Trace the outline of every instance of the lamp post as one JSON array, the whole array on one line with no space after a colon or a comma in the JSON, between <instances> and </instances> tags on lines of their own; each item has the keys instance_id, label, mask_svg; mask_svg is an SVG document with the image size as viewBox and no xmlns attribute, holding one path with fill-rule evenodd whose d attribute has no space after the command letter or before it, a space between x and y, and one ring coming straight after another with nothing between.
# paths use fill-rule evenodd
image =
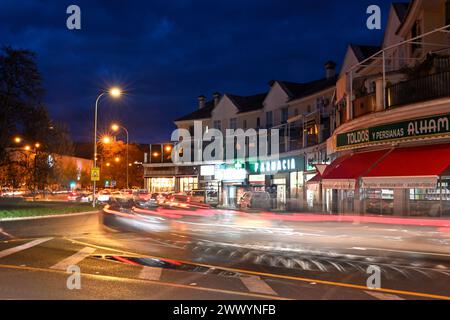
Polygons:
<instances>
[{"instance_id":1,"label":"lamp post","mask_svg":"<svg viewBox=\"0 0 450 320\"><path fill-rule=\"evenodd\" d=\"M98 105L99 101L101 97L108 93L110 95L114 98L119 98L122 93L120 89L115 87L109 90L109 92L103 92L99 94L96 100L95 105L94 127L94 168L98 167L97 166L97 125ZM93 200L92 204L94 208L95 207L96 197L96 182L94 179L93 184Z\"/></svg>"},{"instance_id":2,"label":"lamp post","mask_svg":"<svg viewBox=\"0 0 450 320\"><path fill-rule=\"evenodd\" d=\"M112 124L111 127L112 130L116 132L120 130L118 129L122 129L125 131L126 135L126 185L128 190L129 188L129 133L127 129L123 126L116 124Z\"/></svg>"}]
</instances>

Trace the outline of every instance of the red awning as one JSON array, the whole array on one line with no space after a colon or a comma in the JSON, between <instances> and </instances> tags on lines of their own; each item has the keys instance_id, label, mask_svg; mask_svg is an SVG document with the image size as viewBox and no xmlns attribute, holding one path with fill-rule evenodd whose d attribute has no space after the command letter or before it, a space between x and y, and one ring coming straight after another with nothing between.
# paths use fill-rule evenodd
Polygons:
<instances>
[{"instance_id":1,"label":"red awning","mask_svg":"<svg viewBox=\"0 0 450 320\"><path fill-rule=\"evenodd\" d=\"M390 151L388 150L380 150L377 151L357 153L341 157L337 159L327 168L322 176L322 184L325 189L355 189L357 179L369 172L372 167L376 165L378 161Z\"/></svg>"},{"instance_id":2,"label":"red awning","mask_svg":"<svg viewBox=\"0 0 450 320\"><path fill-rule=\"evenodd\" d=\"M444 174L450 165L450 144L441 144L437 145L433 145L417 147L399 148L394 150L384 158L371 170L363 176L362 188L428 188L433 189L437 187L438 177Z\"/></svg>"}]
</instances>

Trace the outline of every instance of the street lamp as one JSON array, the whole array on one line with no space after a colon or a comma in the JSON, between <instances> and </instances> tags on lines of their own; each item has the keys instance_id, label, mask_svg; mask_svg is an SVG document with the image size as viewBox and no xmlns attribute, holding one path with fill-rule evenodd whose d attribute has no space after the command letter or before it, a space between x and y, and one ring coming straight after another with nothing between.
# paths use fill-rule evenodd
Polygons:
<instances>
[{"instance_id":1,"label":"street lamp","mask_svg":"<svg viewBox=\"0 0 450 320\"><path fill-rule=\"evenodd\" d=\"M98 167L97 166L97 121L98 109L98 105L100 98L106 94L108 94L114 98L117 98L121 96L122 92L119 88L115 87L113 87L107 92L103 92L99 94L96 100L95 105L94 129L94 168ZM96 191L96 181L94 181L93 184L93 200L92 204L94 208L96 199L95 195Z\"/></svg>"},{"instance_id":2,"label":"street lamp","mask_svg":"<svg viewBox=\"0 0 450 320\"><path fill-rule=\"evenodd\" d=\"M129 162L129 133L127 129L125 127L118 124L112 124L111 127L112 130L116 132L120 130L118 129L122 129L125 131L126 135L126 163L128 164ZM126 166L126 184L128 190L129 188L129 169L128 171L129 165Z\"/></svg>"}]
</instances>

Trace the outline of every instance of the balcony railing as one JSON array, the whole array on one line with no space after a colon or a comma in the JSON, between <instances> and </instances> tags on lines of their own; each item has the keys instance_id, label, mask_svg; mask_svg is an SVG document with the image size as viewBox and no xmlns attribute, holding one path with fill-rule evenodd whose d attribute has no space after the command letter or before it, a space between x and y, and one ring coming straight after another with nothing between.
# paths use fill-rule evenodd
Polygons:
<instances>
[{"instance_id":1,"label":"balcony railing","mask_svg":"<svg viewBox=\"0 0 450 320\"><path fill-rule=\"evenodd\" d=\"M450 71L445 71L447 72L438 73L424 77L398 83L390 86L386 88L387 94L387 107L390 108L402 105L418 102L440 98L450 96Z\"/></svg>"}]
</instances>

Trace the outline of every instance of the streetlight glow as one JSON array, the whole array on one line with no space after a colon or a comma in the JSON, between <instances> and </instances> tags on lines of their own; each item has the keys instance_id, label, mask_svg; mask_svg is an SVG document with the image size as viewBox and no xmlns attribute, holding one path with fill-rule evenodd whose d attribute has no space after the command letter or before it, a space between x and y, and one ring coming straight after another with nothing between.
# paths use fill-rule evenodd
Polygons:
<instances>
[{"instance_id":1,"label":"streetlight glow","mask_svg":"<svg viewBox=\"0 0 450 320\"><path fill-rule=\"evenodd\" d=\"M35 143L35 147L38 148L40 148L40 143Z\"/></svg>"},{"instance_id":2,"label":"streetlight glow","mask_svg":"<svg viewBox=\"0 0 450 320\"><path fill-rule=\"evenodd\" d=\"M22 139L19 137L15 137L14 140L15 143L21 143Z\"/></svg>"},{"instance_id":3,"label":"streetlight glow","mask_svg":"<svg viewBox=\"0 0 450 320\"><path fill-rule=\"evenodd\" d=\"M112 123L111 128L113 131L118 131L120 128L121 127L117 124L113 124Z\"/></svg>"},{"instance_id":4,"label":"streetlight glow","mask_svg":"<svg viewBox=\"0 0 450 320\"><path fill-rule=\"evenodd\" d=\"M115 162L119 162L120 160L119 156L118 158L117 156L115 159Z\"/></svg>"},{"instance_id":5,"label":"streetlight glow","mask_svg":"<svg viewBox=\"0 0 450 320\"><path fill-rule=\"evenodd\" d=\"M121 96L122 92L119 88L115 87L114 87L110 89L109 93L112 97L117 98Z\"/></svg>"},{"instance_id":6,"label":"streetlight glow","mask_svg":"<svg viewBox=\"0 0 450 320\"><path fill-rule=\"evenodd\" d=\"M26 151L30 151L31 149L32 148L28 145L26 145L25 148Z\"/></svg>"},{"instance_id":7,"label":"streetlight glow","mask_svg":"<svg viewBox=\"0 0 450 320\"><path fill-rule=\"evenodd\" d=\"M107 136L105 136L102 138L102 142L105 144L107 144L111 143L111 137Z\"/></svg>"}]
</instances>

